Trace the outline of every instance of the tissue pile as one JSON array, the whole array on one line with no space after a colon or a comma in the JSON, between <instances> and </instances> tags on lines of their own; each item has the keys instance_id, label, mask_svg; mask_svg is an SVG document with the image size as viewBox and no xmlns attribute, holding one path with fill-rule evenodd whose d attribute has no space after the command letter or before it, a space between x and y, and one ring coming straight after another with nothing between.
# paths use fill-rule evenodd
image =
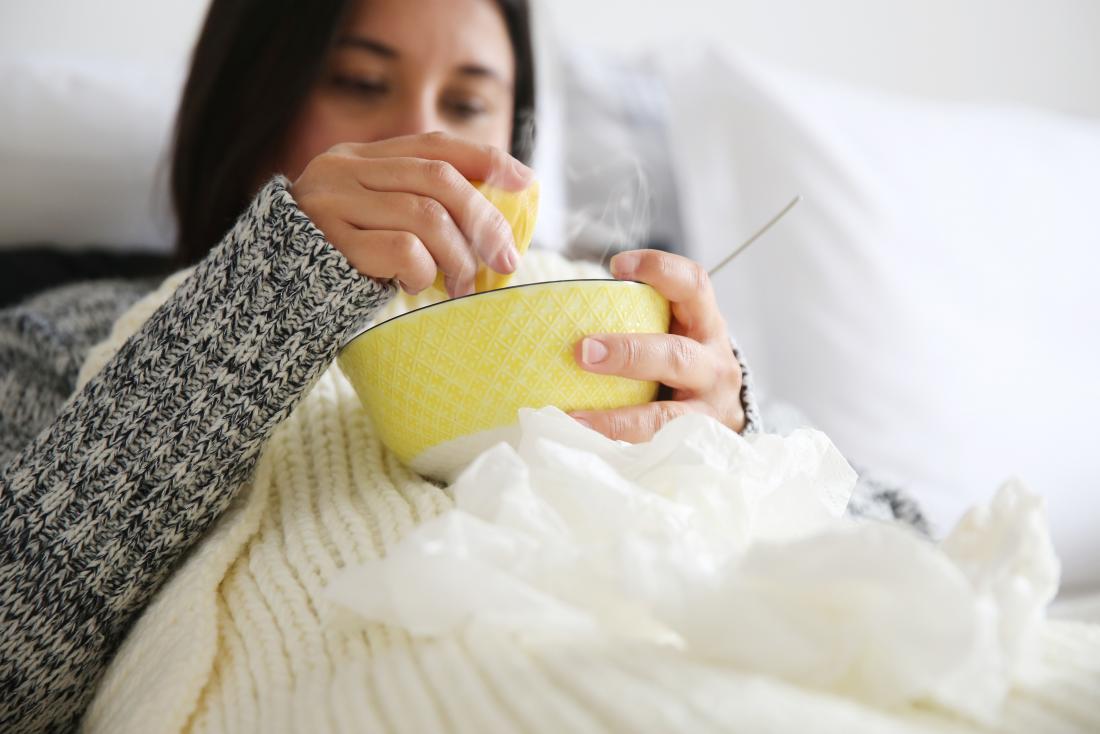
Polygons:
<instances>
[{"instance_id":1,"label":"tissue pile","mask_svg":"<svg viewBox=\"0 0 1100 734\"><path fill-rule=\"evenodd\" d=\"M452 486L455 508L419 526L383 558L344 571L327 590L341 613L338 623L378 622L428 637L473 630L482 637L503 632L518 645L552 649L618 646L763 675L886 709L915 705L950 712L977 724L996 725L1010 688L1036 675L1035 645L1046 607L1057 589L1058 571L1040 501L1013 482L1003 487L988 507L975 509L938 545L905 526L843 517L856 475L824 435L803 429L785 437L766 434L743 438L708 418L689 415L670 424L648 444L630 445L608 440L553 409L521 412L519 445L501 444L482 455Z\"/></svg>"}]
</instances>

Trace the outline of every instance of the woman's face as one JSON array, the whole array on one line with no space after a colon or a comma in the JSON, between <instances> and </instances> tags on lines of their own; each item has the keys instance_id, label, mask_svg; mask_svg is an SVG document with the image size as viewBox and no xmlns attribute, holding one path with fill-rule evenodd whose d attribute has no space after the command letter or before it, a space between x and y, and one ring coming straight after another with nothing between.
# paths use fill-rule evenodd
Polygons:
<instances>
[{"instance_id":1,"label":"woman's face","mask_svg":"<svg viewBox=\"0 0 1100 734\"><path fill-rule=\"evenodd\" d=\"M508 150L510 144L513 113L514 55L503 16L493 0L359 0L326 62L326 68L292 127L276 168L293 180L313 157L340 143L373 141L405 135L441 131Z\"/></svg>"}]
</instances>

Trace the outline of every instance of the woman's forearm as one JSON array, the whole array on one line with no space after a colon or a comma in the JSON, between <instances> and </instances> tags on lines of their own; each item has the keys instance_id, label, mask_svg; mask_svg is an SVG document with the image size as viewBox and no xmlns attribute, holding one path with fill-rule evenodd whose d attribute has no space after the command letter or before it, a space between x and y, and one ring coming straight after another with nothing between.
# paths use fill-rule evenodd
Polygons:
<instances>
[{"instance_id":1,"label":"woman's forearm","mask_svg":"<svg viewBox=\"0 0 1100 734\"><path fill-rule=\"evenodd\" d=\"M33 441L0 471L0 730L15 731L65 728L75 722L129 624L180 557L215 520L250 473L266 439L331 362L342 341L392 295L394 287L359 275L296 207L283 180L270 183L219 246Z\"/></svg>"}]
</instances>

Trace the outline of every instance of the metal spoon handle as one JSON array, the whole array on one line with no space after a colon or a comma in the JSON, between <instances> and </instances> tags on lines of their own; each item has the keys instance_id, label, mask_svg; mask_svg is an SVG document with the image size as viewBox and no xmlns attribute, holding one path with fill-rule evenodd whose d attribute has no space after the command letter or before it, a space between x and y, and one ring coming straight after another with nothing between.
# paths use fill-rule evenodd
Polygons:
<instances>
[{"instance_id":1,"label":"metal spoon handle","mask_svg":"<svg viewBox=\"0 0 1100 734\"><path fill-rule=\"evenodd\" d=\"M728 255L720 262L708 271L709 276L713 277L714 275L736 257L744 251L770 229L792 209L800 202L802 198L800 194L794 197L791 201L760 229Z\"/></svg>"}]
</instances>

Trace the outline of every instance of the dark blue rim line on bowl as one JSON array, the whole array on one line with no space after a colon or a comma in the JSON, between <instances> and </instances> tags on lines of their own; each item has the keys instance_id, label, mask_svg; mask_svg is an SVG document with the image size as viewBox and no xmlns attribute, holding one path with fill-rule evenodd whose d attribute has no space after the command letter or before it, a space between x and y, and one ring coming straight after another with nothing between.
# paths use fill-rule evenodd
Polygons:
<instances>
[{"instance_id":1,"label":"dark blue rim line on bowl","mask_svg":"<svg viewBox=\"0 0 1100 734\"><path fill-rule=\"evenodd\" d=\"M454 298L450 298L434 303L421 306L393 317L384 321L363 326L357 329L355 333L342 344L341 349L345 348L353 341L374 328L396 321L406 316L449 303L495 292L552 284L569 283L587 283L591 282L602 283L614 282L619 283L630 283L648 285L639 281L627 280L621 280L613 278L579 278L575 279L564 279L512 285L479 293L474 293Z\"/></svg>"}]
</instances>

